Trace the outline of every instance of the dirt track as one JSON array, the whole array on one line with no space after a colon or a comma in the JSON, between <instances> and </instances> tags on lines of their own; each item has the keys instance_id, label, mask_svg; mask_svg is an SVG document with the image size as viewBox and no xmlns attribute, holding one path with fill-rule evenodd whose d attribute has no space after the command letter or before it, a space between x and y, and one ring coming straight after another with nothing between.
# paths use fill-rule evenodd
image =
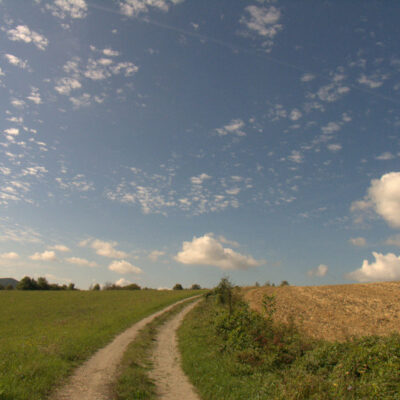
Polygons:
<instances>
[{"instance_id":1,"label":"dirt track","mask_svg":"<svg viewBox=\"0 0 400 400\"><path fill-rule=\"evenodd\" d=\"M151 378L155 381L159 398L165 400L175 400L179 399L190 400L200 400L193 387L182 370L180 364L180 355L177 344L176 331L185 316L198 302L198 301L188 306L166 323L161 329L157 336L157 344L153 356L154 368L151 372Z\"/></svg>"},{"instance_id":2,"label":"dirt track","mask_svg":"<svg viewBox=\"0 0 400 400\"><path fill-rule=\"evenodd\" d=\"M184 299L168 307L141 320L116 337L111 343L94 354L91 358L75 371L68 383L55 392L50 398L52 400L108 400L112 398L111 391L112 384L115 382L117 368L127 347L135 338L138 332L147 324L161 314L169 310L178 304L186 301L189 299ZM190 399L189 397L183 396L175 398Z\"/></svg>"}]
</instances>

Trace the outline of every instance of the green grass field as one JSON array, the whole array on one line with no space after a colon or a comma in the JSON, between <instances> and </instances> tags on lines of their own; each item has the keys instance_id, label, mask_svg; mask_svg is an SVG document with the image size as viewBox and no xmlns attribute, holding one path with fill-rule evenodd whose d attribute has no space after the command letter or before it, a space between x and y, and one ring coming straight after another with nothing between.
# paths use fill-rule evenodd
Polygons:
<instances>
[{"instance_id":1,"label":"green grass field","mask_svg":"<svg viewBox=\"0 0 400 400\"><path fill-rule=\"evenodd\" d=\"M72 369L81 363L97 350L107 344L114 336L142 318L179 300L199 293L199 291L165 291L144 290L140 291L102 291L98 292L72 291L59 292L43 291L0 291L0 400L29 400L45 399L51 391L71 373Z\"/></svg>"}]
</instances>

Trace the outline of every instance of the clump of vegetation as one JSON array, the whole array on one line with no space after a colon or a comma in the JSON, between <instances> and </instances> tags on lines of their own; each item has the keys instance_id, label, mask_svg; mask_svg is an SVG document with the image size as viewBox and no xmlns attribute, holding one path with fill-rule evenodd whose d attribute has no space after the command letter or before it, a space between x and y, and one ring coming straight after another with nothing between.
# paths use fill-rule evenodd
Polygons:
<instances>
[{"instance_id":1,"label":"clump of vegetation","mask_svg":"<svg viewBox=\"0 0 400 400\"><path fill-rule=\"evenodd\" d=\"M397 399L400 392L400 335L396 334L386 337L371 336L347 341L343 343L312 340L302 335L292 322L286 324L278 323L274 320L275 306L275 296L263 296L263 316L252 310L242 300L239 293L225 277L216 288L208 294L207 300L188 314L179 332L184 369L198 389L204 399L291 399Z\"/></svg>"},{"instance_id":2,"label":"clump of vegetation","mask_svg":"<svg viewBox=\"0 0 400 400\"><path fill-rule=\"evenodd\" d=\"M16 286L16 290L77 290L74 283L70 283L68 286L64 285L52 284L48 283L47 279L43 277L39 277L37 281L35 279L28 276L25 276Z\"/></svg>"},{"instance_id":3,"label":"clump of vegetation","mask_svg":"<svg viewBox=\"0 0 400 400\"><path fill-rule=\"evenodd\" d=\"M173 290L183 290L183 286L179 283L178 283L174 285Z\"/></svg>"},{"instance_id":4,"label":"clump of vegetation","mask_svg":"<svg viewBox=\"0 0 400 400\"><path fill-rule=\"evenodd\" d=\"M141 288L138 284L134 283L123 286L120 286L114 283L106 283L103 288L103 290L141 290ZM100 290L100 287L97 283L93 288L92 290ZM97 287L98 285L98 289Z\"/></svg>"}]
</instances>

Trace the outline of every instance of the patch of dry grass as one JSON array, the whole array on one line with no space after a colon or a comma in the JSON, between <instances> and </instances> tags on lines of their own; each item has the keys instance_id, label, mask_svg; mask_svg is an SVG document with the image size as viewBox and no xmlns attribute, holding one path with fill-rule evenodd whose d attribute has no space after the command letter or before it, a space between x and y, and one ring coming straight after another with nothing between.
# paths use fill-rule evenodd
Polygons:
<instances>
[{"instance_id":1,"label":"patch of dry grass","mask_svg":"<svg viewBox=\"0 0 400 400\"><path fill-rule=\"evenodd\" d=\"M244 289L244 296L254 310L261 311L262 297L266 294L276 296L276 312L274 317L279 321L287 322L292 318L301 331L314 338L343 341L353 336L358 337L368 335L388 335L393 332L400 332L400 282L387 282L383 283L340 285L309 287L261 287Z\"/></svg>"}]
</instances>

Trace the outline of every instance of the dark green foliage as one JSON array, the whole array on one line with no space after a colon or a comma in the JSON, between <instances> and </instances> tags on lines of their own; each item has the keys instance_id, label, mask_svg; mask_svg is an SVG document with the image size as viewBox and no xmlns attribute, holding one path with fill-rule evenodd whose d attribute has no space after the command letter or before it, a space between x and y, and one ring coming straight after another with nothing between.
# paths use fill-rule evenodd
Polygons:
<instances>
[{"instance_id":1,"label":"dark green foliage","mask_svg":"<svg viewBox=\"0 0 400 400\"><path fill-rule=\"evenodd\" d=\"M5 289L6 290L14 290L14 286L12 284L8 284Z\"/></svg>"},{"instance_id":2,"label":"dark green foliage","mask_svg":"<svg viewBox=\"0 0 400 400\"><path fill-rule=\"evenodd\" d=\"M289 286L290 285L288 281L287 280L283 280L282 282L281 280L280 287Z\"/></svg>"},{"instance_id":3,"label":"dark green foliage","mask_svg":"<svg viewBox=\"0 0 400 400\"><path fill-rule=\"evenodd\" d=\"M135 283L133 283L123 287L123 289L128 290L140 290L141 288L140 286Z\"/></svg>"},{"instance_id":4,"label":"dark green foliage","mask_svg":"<svg viewBox=\"0 0 400 400\"><path fill-rule=\"evenodd\" d=\"M116 284L106 283L103 288L103 290L140 290L141 288L140 286L134 283L126 286L120 286ZM98 289L92 289L95 290L99 290L100 288Z\"/></svg>"},{"instance_id":5,"label":"dark green foliage","mask_svg":"<svg viewBox=\"0 0 400 400\"><path fill-rule=\"evenodd\" d=\"M91 289L91 290L98 291L100 290L100 286L97 282Z\"/></svg>"},{"instance_id":6,"label":"dark green foliage","mask_svg":"<svg viewBox=\"0 0 400 400\"><path fill-rule=\"evenodd\" d=\"M174 285L173 290L183 290L183 288L181 284L179 283L178 283Z\"/></svg>"},{"instance_id":7,"label":"dark green foliage","mask_svg":"<svg viewBox=\"0 0 400 400\"><path fill-rule=\"evenodd\" d=\"M21 281L17 284L16 289L21 290L35 290L39 289L37 282L36 283L35 279L26 276L25 277L21 279Z\"/></svg>"},{"instance_id":8,"label":"dark green foliage","mask_svg":"<svg viewBox=\"0 0 400 400\"><path fill-rule=\"evenodd\" d=\"M4 290L5 288L1 283L0 286L0 290Z\"/></svg>"},{"instance_id":9,"label":"dark green foliage","mask_svg":"<svg viewBox=\"0 0 400 400\"><path fill-rule=\"evenodd\" d=\"M26 276L20 280L16 286L16 290L68 290L66 289L72 290L76 290L74 283L70 283L68 287L66 285L50 284L48 283L47 279L43 277L39 277L37 281L35 279L28 276Z\"/></svg>"},{"instance_id":10,"label":"dark green foliage","mask_svg":"<svg viewBox=\"0 0 400 400\"><path fill-rule=\"evenodd\" d=\"M192 284L191 289L192 290L201 290L201 286L198 284Z\"/></svg>"},{"instance_id":11,"label":"dark green foliage","mask_svg":"<svg viewBox=\"0 0 400 400\"><path fill-rule=\"evenodd\" d=\"M37 285L39 290L49 290L50 288L50 286L46 278L42 277L39 277L37 281Z\"/></svg>"}]
</instances>

